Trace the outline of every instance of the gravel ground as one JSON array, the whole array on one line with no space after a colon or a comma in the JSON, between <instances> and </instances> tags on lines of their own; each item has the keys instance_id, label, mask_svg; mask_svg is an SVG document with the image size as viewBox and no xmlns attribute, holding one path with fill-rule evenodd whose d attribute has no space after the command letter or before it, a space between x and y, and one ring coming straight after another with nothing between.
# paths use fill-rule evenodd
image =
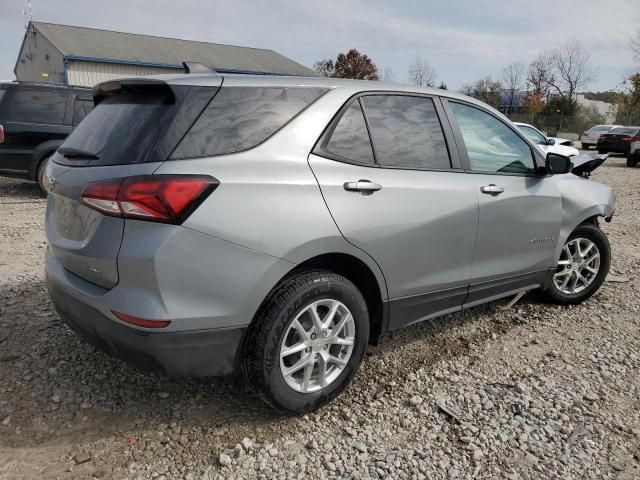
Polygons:
<instances>
[{"instance_id":1,"label":"gravel ground","mask_svg":"<svg viewBox=\"0 0 640 480\"><path fill-rule=\"evenodd\" d=\"M612 158L596 172L595 178L612 186L618 195L617 212L612 223L602 225L613 246L612 277L588 303L570 308L547 306L528 294L512 309L502 310L505 300L387 335L378 347L371 347L355 383L337 401L317 412L299 417L276 417L237 380L179 380L142 373L99 352L83 342L60 321L49 302L43 280L44 231L42 222L45 205L34 184L0 178L0 475L0 479L45 478L76 479L103 479L390 478L532 479L537 478L640 478L640 341L638 337L640 298L640 202L639 197L640 169L627 169L622 158Z\"/></svg>"}]
</instances>

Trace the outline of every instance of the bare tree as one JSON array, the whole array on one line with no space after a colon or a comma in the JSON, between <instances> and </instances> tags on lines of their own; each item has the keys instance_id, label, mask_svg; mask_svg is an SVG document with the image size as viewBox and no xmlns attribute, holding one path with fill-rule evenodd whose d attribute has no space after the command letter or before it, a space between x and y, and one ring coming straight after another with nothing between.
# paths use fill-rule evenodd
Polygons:
<instances>
[{"instance_id":1,"label":"bare tree","mask_svg":"<svg viewBox=\"0 0 640 480\"><path fill-rule=\"evenodd\" d=\"M552 57L549 52L544 52L531 62L529 66L527 78L526 80L530 91L530 94L538 98L544 99L547 97L549 89L549 83L554 79Z\"/></svg>"},{"instance_id":2,"label":"bare tree","mask_svg":"<svg viewBox=\"0 0 640 480\"><path fill-rule=\"evenodd\" d=\"M390 67L385 67L383 71L382 80L386 82L394 82L396 79L395 75L393 71Z\"/></svg>"},{"instance_id":3,"label":"bare tree","mask_svg":"<svg viewBox=\"0 0 640 480\"><path fill-rule=\"evenodd\" d=\"M486 76L480 79L479 79L472 84L466 84L462 86L461 93L474 97L496 108L499 106L500 100L500 92L502 88L502 83L498 80L494 79L490 76Z\"/></svg>"},{"instance_id":4,"label":"bare tree","mask_svg":"<svg viewBox=\"0 0 640 480\"><path fill-rule=\"evenodd\" d=\"M435 85L436 74L435 69L425 60L423 60L417 55L415 62L409 66L408 75L408 83L413 85L434 87Z\"/></svg>"},{"instance_id":5,"label":"bare tree","mask_svg":"<svg viewBox=\"0 0 640 480\"><path fill-rule=\"evenodd\" d=\"M317 61L313 64L313 70L325 77L331 77L335 76L335 66L333 60L329 59L325 59Z\"/></svg>"},{"instance_id":6,"label":"bare tree","mask_svg":"<svg viewBox=\"0 0 640 480\"><path fill-rule=\"evenodd\" d=\"M590 56L584 47L578 40L570 39L552 53L551 60L555 73L548 82L550 86L559 96L571 102L576 91L585 87L591 83L595 77L595 72L590 62Z\"/></svg>"},{"instance_id":7,"label":"bare tree","mask_svg":"<svg viewBox=\"0 0 640 480\"><path fill-rule=\"evenodd\" d=\"M507 91L508 99L508 112L511 112L517 93L521 90L524 78L525 67L522 63L514 62L503 69L502 74L503 85Z\"/></svg>"}]
</instances>

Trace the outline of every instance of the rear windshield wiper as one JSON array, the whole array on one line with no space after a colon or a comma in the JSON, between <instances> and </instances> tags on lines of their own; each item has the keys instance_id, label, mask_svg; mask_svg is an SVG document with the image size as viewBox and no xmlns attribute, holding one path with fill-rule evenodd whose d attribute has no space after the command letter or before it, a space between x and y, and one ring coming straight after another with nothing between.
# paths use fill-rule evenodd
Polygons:
<instances>
[{"instance_id":1,"label":"rear windshield wiper","mask_svg":"<svg viewBox=\"0 0 640 480\"><path fill-rule=\"evenodd\" d=\"M76 158L89 159L96 160L100 157L94 153L80 149L78 149L71 147L63 147L58 149L58 152L67 158Z\"/></svg>"}]
</instances>

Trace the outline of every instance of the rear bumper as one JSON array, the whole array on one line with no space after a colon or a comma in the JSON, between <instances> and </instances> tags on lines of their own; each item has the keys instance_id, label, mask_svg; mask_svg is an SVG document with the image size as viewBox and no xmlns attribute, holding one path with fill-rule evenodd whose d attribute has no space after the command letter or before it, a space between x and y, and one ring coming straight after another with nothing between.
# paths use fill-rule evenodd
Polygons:
<instances>
[{"instance_id":1,"label":"rear bumper","mask_svg":"<svg viewBox=\"0 0 640 480\"><path fill-rule=\"evenodd\" d=\"M106 353L147 371L159 371L172 376L219 376L230 375L236 371L240 346L246 328L232 328L158 333L129 327L117 322L75 296L72 291L48 272L47 284L52 301L63 321L90 343Z\"/></svg>"},{"instance_id":2,"label":"rear bumper","mask_svg":"<svg viewBox=\"0 0 640 480\"><path fill-rule=\"evenodd\" d=\"M609 153L618 153L629 154L630 150L630 145L609 144L597 143L597 150L602 151Z\"/></svg>"}]
</instances>

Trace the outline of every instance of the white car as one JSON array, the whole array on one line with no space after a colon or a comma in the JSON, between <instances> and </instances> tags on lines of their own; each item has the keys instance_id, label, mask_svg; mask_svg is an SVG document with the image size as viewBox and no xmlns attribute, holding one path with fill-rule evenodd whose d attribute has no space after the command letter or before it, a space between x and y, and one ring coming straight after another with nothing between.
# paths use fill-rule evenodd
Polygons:
<instances>
[{"instance_id":1,"label":"white car","mask_svg":"<svg viewBox=\"0 0 640 480\"><path fill-rule=\"evenodd\" d=\"M608 132L612 129L621 125L597 125L592 127L588 130L583 133L580 139L581 144L583 149L589 149L591 146L596 147L598 138L601 135Z\"/></svg>"},{"instance_id":2,"label":"white car","mask_svg":"<svg viewBox=\"0 0 640 480\"><path fill-rule=\"evenodd\" d=\"M572 142L570 140L566 139L545 136L542 132L532 125L518 122L514 122L518 129L523 133L545 153L545 154L550 152L570 157L579 155L579 151L575 147L570 146Z\"/></svg>"}]
</instances>

